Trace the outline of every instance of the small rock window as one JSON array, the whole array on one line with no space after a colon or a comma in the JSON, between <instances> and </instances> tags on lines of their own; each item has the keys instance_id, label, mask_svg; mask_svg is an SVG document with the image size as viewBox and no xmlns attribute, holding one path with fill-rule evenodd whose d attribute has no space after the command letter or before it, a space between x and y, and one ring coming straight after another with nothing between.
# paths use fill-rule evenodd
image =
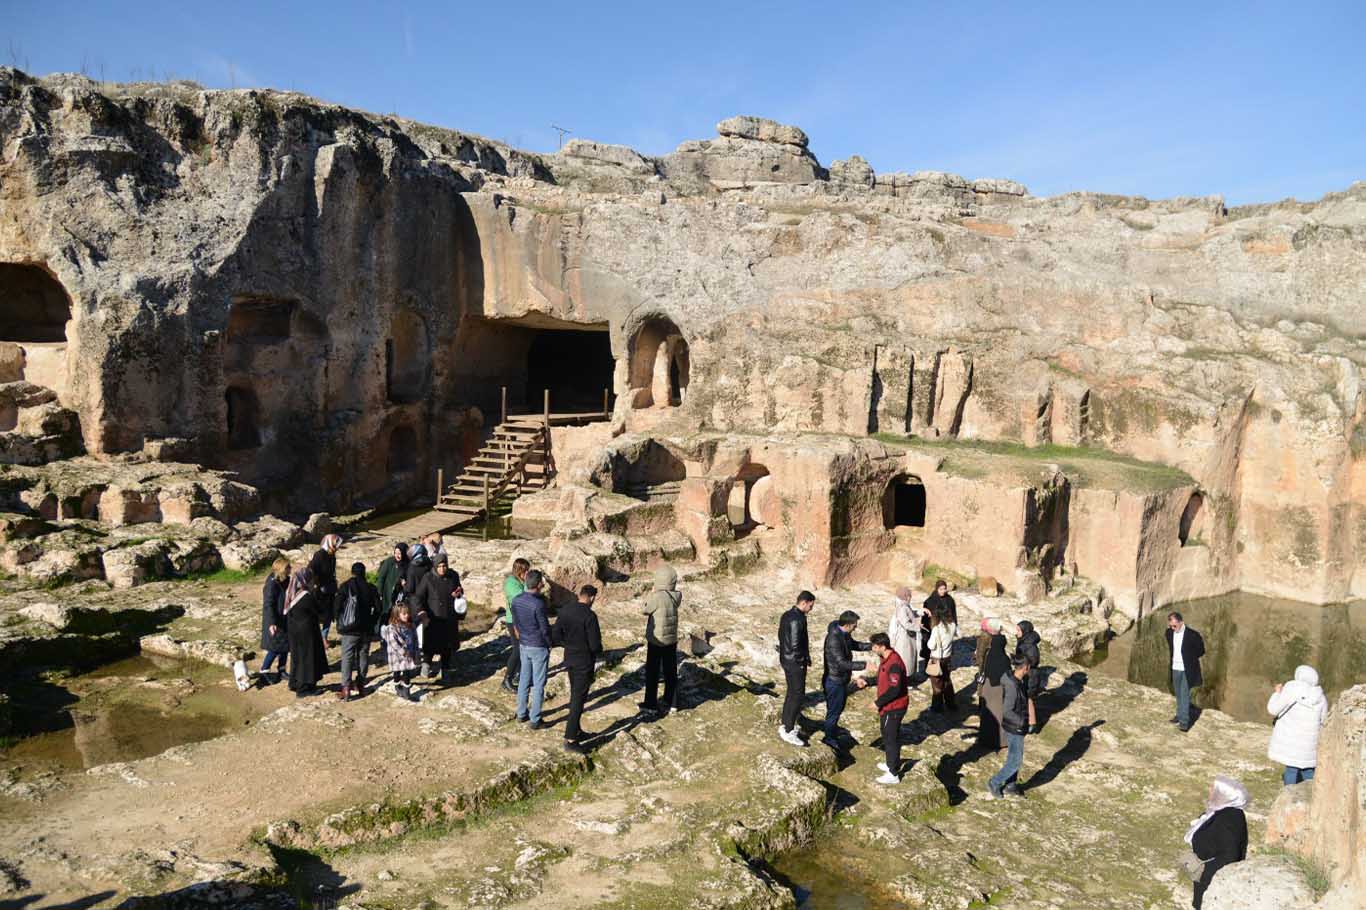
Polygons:
<instances>
[{"instance_id":1,"label":"small rock window","mask_svg":"<svg viewBox=\"0 0 1366 910\"><path fill-rule=\"evenodd\" d=\"M1183 511L1178 528L1178 538L1181 546L1199 546L1205 543L1203 536L1205 520L1203 507L1204 497L1200 492L1195 492L1190 497Z\"/></svg>"},{"instance_id":2,"label":"small rock window","mask_svg":"<svg viewBox=\"0 0 1366 910\"><path fill-rule=\"evenodd\" d=\"M71 301L60 283L41 266L0 262L0 341L39 343L61 343L66 341L66 324L71 318Z\"/></svg>"}]
</instances>

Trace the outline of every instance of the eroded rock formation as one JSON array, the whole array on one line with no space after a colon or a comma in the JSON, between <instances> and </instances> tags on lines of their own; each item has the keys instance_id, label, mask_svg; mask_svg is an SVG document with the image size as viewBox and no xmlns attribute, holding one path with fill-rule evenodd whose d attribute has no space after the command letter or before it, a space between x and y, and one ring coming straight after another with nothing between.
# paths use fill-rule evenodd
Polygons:
<instances>
[{"instance_id":1,"label":"eroded rock formation","mask_svg":"<svg viewBox=\"0 0 1366 910\"><path fill-rule=\"evenodd\" d=\"M531 155L465 134L329 106L290 92L202 90L192 84L104 86L70 75L39 80L0 68L0 374L54 391L22 443L0 444L14 462L70 454L59 442L78 426L85 449L100 459L133 452L235 470L274 508L302 512L407 502L462 465L500 409L503 386L514 408L539 409L543 389L568 410L611 399L614 429L685 441L696 433L884 435L950 447L965 441L1084 447L1170 466L1181 481L1165 485L1047 481L942 480L924 455L896 467L920 479L933 503L965 522L968 495L1026 492L1008 534L960 557L1011 585L1017 569L1095 572L1135 613L1180 596L1239 588L1323 602L1366 593L1366 405L1360 387L1366 317L1366 184L1310 202L1226 208L1217 196L1159 201L1083 193L1036 199L1017 182L924 171L880 175L857 157L822 168L800 129L746 116L722 122L717 135L656 159L622 147L575 140L556 155ZM721 483L688 476L677 502L693 543L712 540ZM887 493L881 468L821 504L830 547L847 545L839 521ZM750 523L767 527L792 477L744 478Z\"/></svg>"}]
</instances>

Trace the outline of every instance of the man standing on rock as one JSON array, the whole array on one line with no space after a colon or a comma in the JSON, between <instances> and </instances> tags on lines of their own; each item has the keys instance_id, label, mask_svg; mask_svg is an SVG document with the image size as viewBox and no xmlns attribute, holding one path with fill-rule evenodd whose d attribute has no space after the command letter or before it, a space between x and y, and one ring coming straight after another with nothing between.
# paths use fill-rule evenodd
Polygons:
<instances>
[{"instance_id":1,"label":"man standing on rock","mask_svg":"<svg viewBox=\"0 0 1366 910\"><path fill-rule=\"evenodd\" d=\"M551 641L551 631L548 623L546 602L542 592L544 581L542 573L534 569L527 572L524 592L514 598L511 607L518 640L521 665L517 693L517 720L530 723L531 729L541 729L541 717Z\"/></svg>"},{"instance_id":2,"label":"man standing on rock","mask_svg":"<svg viewBox=\"0 0 1366 910\"><path fill-rule=\"evenodd\" d=\"M865 669L866 662L852 660L853 650L870 650L870 644L852 639L852 634L860 620L858 614L850 610L846 610L828 626L823 649L823 671L822 684L826 705L826 715L823 725L823 743L832 747L838 746L839 721L844 708L853 671Z\"/></svg>"},{"instance_id":3,"label":"man standing on rock","mask_svg":"<svg viewBox=\"0 0 1366 910\"><path fill-rule=\"evenodd\" d=\"M658 717L668 713L674 706L677 674L678 615L682 594L676 590L677 572L668 565L656 569L654 588L642 611L648 618L645 635L647 646L644 700L638 705L647 715ZM662 675L664 686L662 707L658 699L658 685Z\"/></svg>"},{"instance_id":4,"label":"man standing on rock","mask_svg":"<svg viewBox=\"0 0 1366 910\"><path fill-rule=\"evenodd\" d=\"M1023 683L1031 668L1027 657L1013 657L1011 673L1002 676L1003 698L1002 726L1007 742L1007 756L1003 767L988 781L988 799L999 799L1004 796L1023 797L1017 782L1024 755L1025 736L1028 729L1027 694Z\"/></svg>"},{"instance_id":5,"label":"man standing on rock","mask_svg":"<svg viewBox=\"0 0 1366 910\"><path fill-rule=\"evenodd\" d=\"M517 636L516 626L513 619L511 606L514 599L525 590L525 578L531 567L530 562L524 558L519 557L513 560L511 573L505 577L503 588L505 603L504 623L509 639L509 654L502 686L507 691L516 693L520 667L520 653Z\"/></svg>"},{"instance_id":6,"label":"man standing on rock","mask_svg":"<svg viewBox=\"0 0 1366 910\"><path fill-rule=\"evenodd\" d=\"M814 607L816 598L810 591L802 590L797 597L795 605L784 613L779 621L778 648L781 666L785 675L786 691L779 730L779 738L794 746L804 747L808 744L800 736L798 725L802 700L805 695L806 673L811 663L809 651L807 616Z\"/></svg>"},{"instance_id":7,"label":"man standing on rock","mask_svg":"<svg viewBox=\"0 0 1366 910\"><path fill-rule=\"evenodd\" d=\"M900 783L900 732L902 720L908 707L908 671L899 653L894 649L888 636L883 633L875 633L870 640L871 649L880 660L878 672L873 681L878 689L873 708L878 711L885 758L878 766L884 773L876 779L877 784L894 785ZM858 682L860 688L867 686L871 681L861 677Z\"/></svg>"},{"instance_id":8,"label":"man standing on rock","mask_svg":"<svg viewBox=\"0 0 1366 910\"><path fill-rule=\"evenodd\" d=\"M581 753L587 752L581 743L584 736L580 723L587 695L592 685L595 663L603 651L599 621L592 607L598 592L593 585L585 585L579 590L576 603L561 608L552 630L552 642L564 649L564 661L569 681L570 691L565 736L565 749Z\"/></svg>"},{"instance_id":9,"label":"man standing on rock","mask_svg":"<svg viewBox=\"0 0 1366 910\"><path fill-rule=\"evenodd\" d=\"M1176 699L1177 712L1170 722L1177 725L1182 733L1187 732L1191 724L1191 689L1201 686L1203 681L1199 660L1206 654L1202 637L1197 631L1186 626L1181 613L1173 611L1168 614L1168 629L1165 634L1168 646L1171 671L1172 688Z\"/></svg>"}]
</instances>

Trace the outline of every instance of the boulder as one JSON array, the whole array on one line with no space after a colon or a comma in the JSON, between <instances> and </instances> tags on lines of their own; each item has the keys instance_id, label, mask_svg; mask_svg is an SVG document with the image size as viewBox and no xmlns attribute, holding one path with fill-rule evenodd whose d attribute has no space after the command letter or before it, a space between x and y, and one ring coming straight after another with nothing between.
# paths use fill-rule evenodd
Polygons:
<instances>
[{"instance_id":1,"label":"boulder","mask_svg":"<svg viewBox=\"0 0 1366 910\"><path fill-rule=\"evenodd\" d=\"M831 182L870 189L875 185L875 174L873 169L866 160L857 155L853 155L849 158L834 161L829 168L829 178Z\"/></svg>"},{"instance_id":2,"label":"boulder","mask_svg":"<svg viewBox=\"0 0 1366 910\"><path fill-rule=\"evenodd\" d=\"M972 181L971 187L975 192L1017 196L1027 195L1027 188L1021 183L1011 180L996 178L983 178Z\"/></svg>"},{"instance_id":3,"label":"boulder","mask_svg":"<svg viewBox=\"0 0 1366 910\"><path fill-rule=\"evenodd\" d=\"M1320 867L1329 870L1334 891L1366 893L1366 683L1344 691L1338 696L1320 736L1317 767L1310 798L1309 817L1301 847Z\"/></svg>"},{"instance_id":4,"label":"boulder","mask_svg":"<svg viewBox=\"0 0 1366 910\"><path fill-rule=\"evenodd\" d=\"M992 576L984 575L978 577L977 582L978 593L984 596L991 597L997 597L1000 593L1000 583Z\"/></svg>"},{"instance_id":5,"label":"boulder","mask_svg":"<svg viewBox=\"0 0 1366 910\"><path fill-rule=\"evenodd\" d=\"M723 137L743 139L796 146L804 150L808 144L808 137L800 128L779 123L769 119L750 116L735 116L717 123L716 132Z\"/></svg>"},{"instance_id":6,"label":"boulder","mask_svg":"<svg viewBox=\"0 0 1366 910\"><path fill-rule=\"evenodd\" d=\"M333 526L331 516L325 512L310 514L303 526L303 531L306 537L310 542L317 543L321 541L322 537L332 532Z\"/></svg>"},{"instance_id":7,"label":"boulder","mask_svg":"<svg viewBox=\"0 0 1366 910\"><path fill-rule=\"evenodd\" d=\"M684 143L673 153L661 160L661 166L667 178L688 184L701 182L719 190L730 190L774 184L811 184L823 179L825 174L818 161L801 146L739 138L722 138L716 140Z\"/></svg>"},{"instance_id":8,"label":"boulder","mask_svg":"<svg viewBox=\"0 0 1366 910\"><path fill-rule=\"evenodd\" d=\"M1282 788L1274 802L1268 816L1264 840L1269 845L1297 851L1305 835L1313 789L1313 780Z\"/></svg>"},{"instance_id":9,"label":"boulder","mask_svg":"<svg viewBox=\"0 0 1366 910\"><path fill-rule=\"evenodd\" d=\"M1315 900L1313 892L1299 868L1288 858L1282 855L1269 854L1252 856L1242 862L1225 866L1215 874L1204 896L1203 907L1207 910L1307 910L1314 905Z\"/></svg>"},{"instance_id":10,"label":"boulder","mask_svg":"<svg viewBox=\"0 0 1366 910\"><path fill-rule=\"evenodd\" d=\"M246 541L234 541L221 545L218 549L219 556L224 568L235 571L246 572L261 568L269 564L282 553L279 548L252 540Z\"/></svg>"},{"instance_id":11,"label":"boulder","mask_svg":"<svg viewBox=\"0 0 1366 910\"><path fill-rule=\"evenodd\" d=\"M571 139L559 150L558 155L563 158L581 159L589 162L618 166L636 174L649 175L655 174L655 167L641 155L627 146L606 144L580 139Z\"/></svg>"},{"instance_id":12,"label":"boulder","mask_svg":"<svg viewBox=\"0 0 1366 910\"><path fill-rule=\"evenodd\" d=\"M116 589L131 588L168 575L170 566L167 556L170 546L166 541L150 540L139 544L106 551L101 557L105 579Z\"/></svg>"}]
</instances>

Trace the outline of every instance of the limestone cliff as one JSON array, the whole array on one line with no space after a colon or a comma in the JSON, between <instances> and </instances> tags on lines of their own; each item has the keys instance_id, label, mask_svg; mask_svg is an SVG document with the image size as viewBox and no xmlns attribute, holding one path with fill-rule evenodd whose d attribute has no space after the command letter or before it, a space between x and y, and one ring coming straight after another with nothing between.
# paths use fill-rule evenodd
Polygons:
<instances>
[{"instance_id":1,"label":"limestone cliff","mask_svg":"<svg viewBox=\"0 0 1366 910\"><path fill-rule=\"evenodd\" d=\"M1158 201L1083 193L1035 199L1017 182L924 171L878 175L858 157L822 167L799 129L743 116L659 159L600 143L574 142L553 157L524 153L468 135L271 91L205 91L191 84L103 86L72 75L38 79L0 68L0 259L37 290L20 295L0 286L0 308L26 301L0 321L0 341L19 346L27 380L56 390L95 456L161 448L169 438L210 466L237 470L279 508L395 503L432 488L434 469L459 467L507 386L514 406L537 407L540 388L585 397L590 378L565 391L566 374L608 370L619 430L868 433L1093 447L1181 468L1199 484L1182 502L1144 500L1179 543L1131 584L1152 602L1229 587L1323 601L1366 593L1366 408L1360 388L1366 318L1366 183L1318 200L1226 209L1218 197Z\"/></svg>"}]
</instances>

